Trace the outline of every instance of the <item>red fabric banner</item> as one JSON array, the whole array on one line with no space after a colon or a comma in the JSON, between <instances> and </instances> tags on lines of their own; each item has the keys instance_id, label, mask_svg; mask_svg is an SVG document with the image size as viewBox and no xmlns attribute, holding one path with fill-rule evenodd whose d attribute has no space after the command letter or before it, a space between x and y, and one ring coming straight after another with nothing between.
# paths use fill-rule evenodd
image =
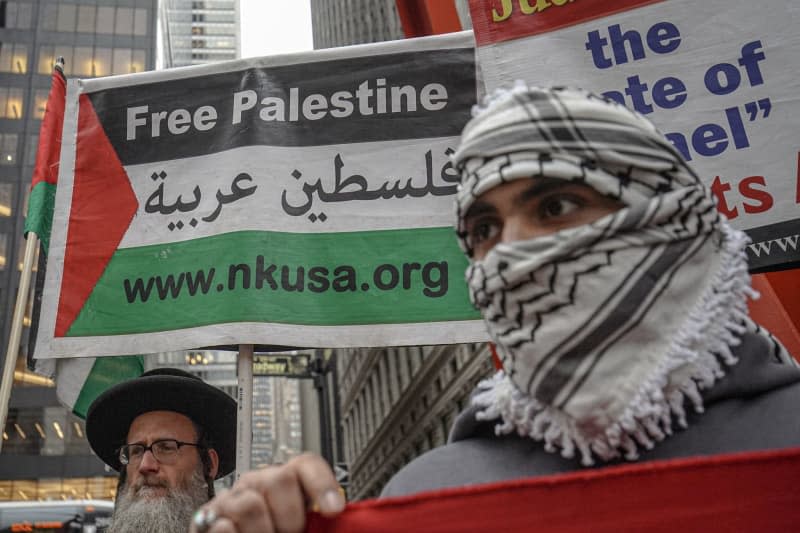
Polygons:
<instances>
[{"instance_id":1,"label":"red fabric banner","mask_svg":"<svg viewBox=\"0 0 800 533\"><path fill-rule=\"evenodd\" d=\"M307 531L314 533L365 532L456 532L525 531L571 533L594 532L708 532L733 531L774 532L797 531L800 524L800 449L744 453L640 463L572 473L424 493L398 498L353 503L336 519L327 519L312 513Z\"/></svg>"}]
</instances>

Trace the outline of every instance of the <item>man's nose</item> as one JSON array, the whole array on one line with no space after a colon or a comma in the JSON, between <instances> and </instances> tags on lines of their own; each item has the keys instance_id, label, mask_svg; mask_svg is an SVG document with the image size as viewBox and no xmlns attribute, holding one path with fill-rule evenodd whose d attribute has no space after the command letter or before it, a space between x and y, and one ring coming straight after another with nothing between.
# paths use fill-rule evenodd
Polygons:
<instances>
[{"instance_id":1,"label":"man's nose","mask_svg":"<svg viewBox=\"0 0 800 533\"><path fill-rule=\"evenodd\" d=\"M517 241L530 239L536 237L538 233L534 227L527 221L526 221L524 216L510 216L504 221L500 239L501 242L505 243L509 243Z\"/></svg>"},{"instance_id":2,"label":"man's nose","mask_svg":"<svg viewBox=\"0 0 800 533\"><path fill-rule=\"evenodd\" d=\"M151 450L145 450L140 461L138 469L141 472L153 472L158 470L160 463L156 459L153 454Z\"/></svg>"}]
</instances>

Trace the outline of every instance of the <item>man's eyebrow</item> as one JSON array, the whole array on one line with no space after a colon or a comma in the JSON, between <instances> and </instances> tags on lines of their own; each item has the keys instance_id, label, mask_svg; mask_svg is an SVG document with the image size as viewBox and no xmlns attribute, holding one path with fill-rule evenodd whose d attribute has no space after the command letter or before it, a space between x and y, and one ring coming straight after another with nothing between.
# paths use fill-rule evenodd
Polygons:
<instances>
[{"instance_id":1,"label":"man's eyebrow","mask_svg":"<svg viewBox=\"0 0 800 533\"><path fill-rule=\"evenodd\" d=\"M519 178L522 179L530 179L531 183L528 187L516 194L512 200L513 205L520 206L525 204L530 200L549 192L560 189L570 187L582 187L589 188L589 186L582 183L578 183L558 178L544 177L537 177L533 178ZM498 212L497 207L490 203L480 200L476 200L467 210L463 217L464 221L486 214L493 214Z\"/></svg>"},{"instance_id":2,"label":"man's eyebrow","mask_svg":"<svg viewBox=\"0 0 800 533\"><path fill-rule=\"evenodd\" d=\"M496 207L490 203L480 200L476 200L467 210L463 217L464 221L486 214L492 214L497 213Z\"/></svg>"},{"instance_id":3,"label":"man's eyebrow","mask_svg":"<svg viewBox=\"0 0 800 533\"><path fill-rule=\"evenodd\" d=\"M549 192L571 186L586 186L562 179L546 177L540 177L538 178L533 178L533 183L514 197L513 203L518 206L526 203L530 200Z\"/></svg>"},{"instance_id":4,"label":"man's eyebrow","mask_svg":"<svg viewBox=\"0 0 800 533\"><path fill-rule=\"evenodd\" d=\"M164 437L160 436L155 438L154 438L150 441L151 445L153 442L167 440L175 440L180 441L182 440L176 437ZM126 444L141 444L145 445L148 441L148 439L141 439L136 441L128 443Z\"/></svg>"}]
</instances>

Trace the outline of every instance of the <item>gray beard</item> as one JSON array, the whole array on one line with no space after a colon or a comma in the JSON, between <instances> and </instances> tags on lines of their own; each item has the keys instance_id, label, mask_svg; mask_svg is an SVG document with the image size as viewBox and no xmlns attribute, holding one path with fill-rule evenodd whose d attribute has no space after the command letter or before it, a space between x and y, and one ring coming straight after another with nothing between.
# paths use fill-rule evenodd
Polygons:
<instances>
[{"instance_id":1,"label":"gray beard","mask_svg":"<svg viewBox=\"0 0 800 533\"><path fill-rule=\"evenodd\" d=\"M166 485L151 481L151 485L144 485L145 479L141 479L137 486L123 485L117 497L112 522L106 533L184 533L188 530L193 512L200 506L208 501L207 485L200 471L196 470L185 485L169 489L166 495L159 497L145 497L152 489L152 485L162 486Z\"/></svg>"}]
</instances>

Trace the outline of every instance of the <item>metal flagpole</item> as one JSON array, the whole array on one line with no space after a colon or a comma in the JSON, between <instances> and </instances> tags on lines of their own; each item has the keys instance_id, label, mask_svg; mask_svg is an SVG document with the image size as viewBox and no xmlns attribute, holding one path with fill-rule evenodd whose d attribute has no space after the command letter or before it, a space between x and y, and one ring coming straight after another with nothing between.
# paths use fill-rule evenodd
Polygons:
<instances>
[{"instance_id":1,"label":"metal flagpole","mask_svg":"<svg viewBox=\"0 0 800 533\"><path fill-rule=\"evenodd\" d=\"M0 388L0 421L4 425L7 417L14 374L21 338L24 316L27 303L35 253L39 244L39 240L35 233L29 231L26 241L26 245L24 253L23 264L13 317ZM0 439L0 451L4 440Z\"/></svg>"},{"instance_id":2,"label":"metal flagpole","mask_svg":"<svg viewBox=\"0 0 800 533\"><path fill-rule=\"evenodd\" d=\"M236 479L251 469L252 425L253 370L253 358L254 346L250 344L241 344L239 348L239 353L237 363L238 388L237 397L238 410L237 414L236 465Z\"/></svg>"}]
</instances>

